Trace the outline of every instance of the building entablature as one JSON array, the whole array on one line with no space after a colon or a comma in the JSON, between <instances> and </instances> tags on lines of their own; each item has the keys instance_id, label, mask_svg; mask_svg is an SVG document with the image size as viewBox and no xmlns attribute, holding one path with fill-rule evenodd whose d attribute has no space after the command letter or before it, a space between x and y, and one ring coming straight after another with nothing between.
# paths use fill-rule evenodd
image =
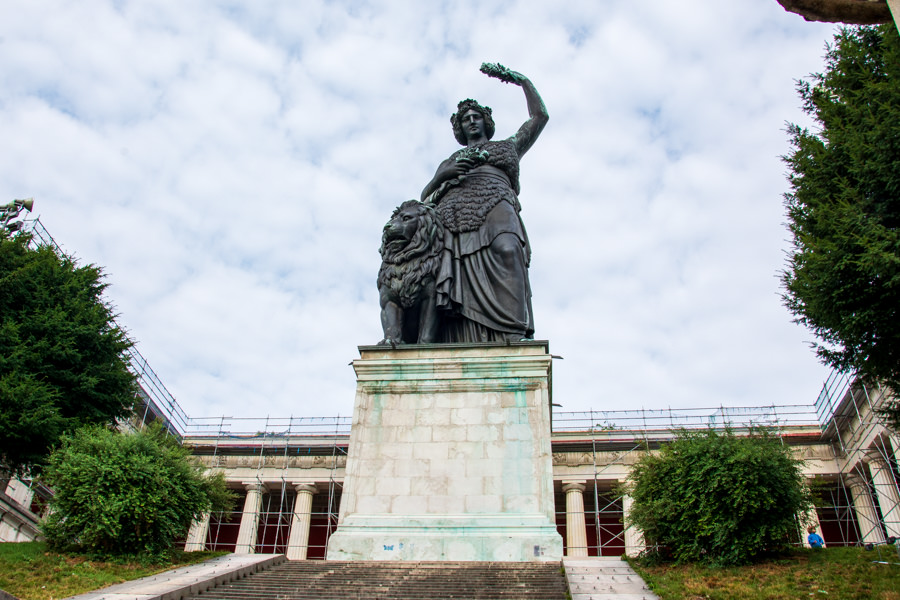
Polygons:
<instances>
[{"instance_id":1,"label":"building entablature","mask_svg":"<svg viewBox=\"0 0 900 600\"><path fill-rule=\"evenodd\" d=\"M310 444L308 438L260 436L261 446L253 446L253 438L242 439L240 445L230 444L210 445L208 439L202 440L186 437L184 443L196 449L195 459L211 470L222 472L231 485L237 487L245 480L294 483L300 481L343 481L346 467L345 438L335 437L330 448L320 443ZM639 432L603 432L602 436L595 432L567 431L553 434L551 438L553 477L559 486L565 480L587 480L622 482L628 478L633 467L646 452L655 452L664 438L672 439L676 432L657 432L655 443L649 443L639 437ZM810 477L828 476L841 472L833 445L821 440L821 431L817 425L787 427L777 433L791 447L795 456L803 461L803 471ZM275 444L278 440L285 445L278 452ZM750 433L749 429L737 433Z\"/></svg>"}]
</instances>

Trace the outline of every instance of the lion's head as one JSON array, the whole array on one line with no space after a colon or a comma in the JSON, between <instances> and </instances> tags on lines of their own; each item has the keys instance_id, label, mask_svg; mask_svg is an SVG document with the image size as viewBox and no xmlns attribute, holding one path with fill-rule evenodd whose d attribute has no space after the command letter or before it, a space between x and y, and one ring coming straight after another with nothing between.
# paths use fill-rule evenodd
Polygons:
<instances>
[{"instance_id":1,"label":"lion's head","mask_svg":"<svg viewBox=\"0 0 900 600\"><path fill-rule=\"evenodd\" d=\"M384 227L380 252L383 260L392 264L402 264L419 257L426 257L439 252L443 247L444 228L432 207L415 200L408 200L399 206L393 213L391 218Z\"/></svg>"},{"instance_id":2,"label":"lion's head","mask_svg":"<svg viewBox=\"0 0 900 600\"><path fill-rule=\"evenodd\" d=\"M383 262L378 278L378 285L380 289L386 286L395 291L402 303L407 306L414 302L421 290L421 282L427 276L434 276L438 267L444 239L444 228L433 207L415 200L409 200L400 205L393 213L391 218L384 227L380 251Z\"/></svg>"}]
</instances>

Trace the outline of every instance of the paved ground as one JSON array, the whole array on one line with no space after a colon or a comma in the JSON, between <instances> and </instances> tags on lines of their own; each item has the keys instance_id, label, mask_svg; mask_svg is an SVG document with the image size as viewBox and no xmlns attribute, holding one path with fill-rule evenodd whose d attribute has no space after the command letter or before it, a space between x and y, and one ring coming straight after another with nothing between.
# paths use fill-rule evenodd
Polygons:
<instances>
[{"instance_id":1,"label":"paved ground","mask_svg":"<svg viewBox=\"0 0 900 600\"><path fill-rule=\"evenodd\" d=\"M658 596L649 590L642 578L621 558L574 558L564 557L563 561L571 594L573 600L659 600Z\"/></svg>"},{"instance_id":2,"label":"paved ground","mask_svg":"<svg viewBox=\"0 0 900 600\"><path fill-rule=\"evenodd\" d=\"M211 559L199 564L175 569L156 575L115 585L92 592L71 597L65 600L179 600L186 596L204 591L218 584L240 578L284 560L284 555L243 555L232 554Z\"/></svg>"}]
</instances>

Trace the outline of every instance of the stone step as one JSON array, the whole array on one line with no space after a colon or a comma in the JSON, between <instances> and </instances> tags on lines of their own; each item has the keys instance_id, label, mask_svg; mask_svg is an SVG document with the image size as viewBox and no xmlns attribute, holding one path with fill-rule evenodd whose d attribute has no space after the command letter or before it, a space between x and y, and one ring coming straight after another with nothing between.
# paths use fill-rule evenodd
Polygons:
<instances>
[{"instance_id":1,"label":"stone step","mask_svg":"<svg viewBox=\"0 0 900 600\"><path fill-rule=\"evenodd\" d=\"M623 560L616 558L575 558L565 557L563 561L572 600L659 600L658 596L651 591L640 576Z\"/></svg>"},{"instance_id":2,"label":"stone step","mask_svg":"<svg viewBox=\"0 0 900 600\"><path fill-rule=\"evenodd\" d=\"M566 597L567 587L560 563L409 562L327 561L287 561L266 571L209 590L200 595L189 597L198 600L308 600L327 598L338 600L360 599L371 600L506 600L562 600Z\"/></svg>"}]
</instances>

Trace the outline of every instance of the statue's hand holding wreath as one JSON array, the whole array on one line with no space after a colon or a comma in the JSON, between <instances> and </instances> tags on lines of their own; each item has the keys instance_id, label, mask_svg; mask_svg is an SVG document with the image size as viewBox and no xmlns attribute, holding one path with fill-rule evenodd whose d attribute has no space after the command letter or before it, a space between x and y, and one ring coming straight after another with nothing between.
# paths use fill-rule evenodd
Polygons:
<instances>
[{"instance_id":1,"label":"statue's hand holding wreath","mask_svg":"<svg viewBox=\"0 0 900 600\"><path fill-rule=\"evenodd\" d=\"M485 62L480 66L480 71L490 77L498 79L506 83L512 83L520 86L528 79L525 76L498 63L489 63Z\"/></svg>"},{"instance_id":2,"label":"statue's hand holding wreath","mask_svg":"<svg viewBox=\"0 0 900 600\"><path fill-rule=\"evenodd\" d=\"M498 63L485 63L479 68L482 73L507 83L512 83L522 88L525 94L529 115L529 119L520 127L518 131L511 139L515 140L516 148L520 156L529 149L540 134L547 122L549 116L541 98L534 85L527 77Z\"/></svg>"}]
</instances>

